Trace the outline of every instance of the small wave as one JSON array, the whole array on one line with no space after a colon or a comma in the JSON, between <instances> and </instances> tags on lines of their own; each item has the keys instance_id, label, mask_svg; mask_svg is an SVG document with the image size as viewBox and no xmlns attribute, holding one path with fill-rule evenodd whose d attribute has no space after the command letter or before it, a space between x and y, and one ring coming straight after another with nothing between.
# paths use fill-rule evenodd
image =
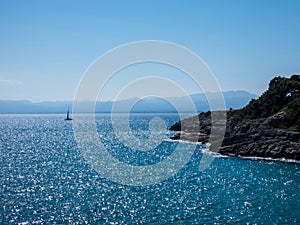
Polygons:
<instances>
[{"instance_id":1,"label":"small wave","mask_svg":"<svg viewBox=\"0 0 300 225\"><path fill-rule=\"evenodd\" d=\"M164 141L169 142L175 142L189 144L196 145L207 146L201 142L193 142L185 140L173 140L169 138L165 138L167 139L164 139Z\"/></svg>"},{"instance_id":2,"label":"small wave","mask_svg":"<svg viewBox=\"0 0 300 225\"><path fill-rule=\"evenodd\" d=\"M217 152L213 152L208 149L210 148L204 148L206 149L202 149L202 153L207 154L209 154L213 156L213 157L220 158L228 158L231 156L223 155Z\"/></svg>"},{"instance_id":3,"label":"small wave","mask_svg":"<svg viewBox=\"0 0 300 225\"><path fill-rule=\"evenodd\" d=\"M253 160L257 160L272 161L282 162L295 163L300 164L300 161L298 160L290 159L280 158L276 158L266 157L268 158L262 157L246 156L238 156L239 158Z\"/></svg>"}]
</instances>

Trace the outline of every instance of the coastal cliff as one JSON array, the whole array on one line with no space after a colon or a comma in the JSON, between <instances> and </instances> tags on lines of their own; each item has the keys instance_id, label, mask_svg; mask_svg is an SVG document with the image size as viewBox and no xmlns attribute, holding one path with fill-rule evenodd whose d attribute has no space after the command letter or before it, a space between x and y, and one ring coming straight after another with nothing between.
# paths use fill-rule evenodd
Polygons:
<instances>
[{"instance_id":1,"label":"coastal cliff","mask_svg":"<svg viewBox=\"0 0 300 225\"><path fill-rule=\"evenodd\" d=\"M271 158L283 158L287 159L300 160L300 75L294 75L289 78L279 77L275 77L269 84L269 88L256 100L252 99L248 105L241 109L237 110L231 110L227 111L227 119L225 135L222 146L218 151L221 154L233 156L245 156ZM211 112L205 112L178 122L171 126L170 130L181 132L170 138L174 140L196 141L207 144L209 138L211 127ZM182 131L181 127L186 127Z\"/></svg>"}]
</instances>

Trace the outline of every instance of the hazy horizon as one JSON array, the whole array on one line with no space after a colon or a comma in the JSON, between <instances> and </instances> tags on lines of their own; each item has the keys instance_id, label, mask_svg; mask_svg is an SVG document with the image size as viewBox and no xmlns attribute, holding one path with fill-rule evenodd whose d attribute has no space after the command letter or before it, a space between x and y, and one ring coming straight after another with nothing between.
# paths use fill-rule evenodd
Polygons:
<instances>
[{"instance_id":1,"label":"hazy horizon","mask_svg":"<svg viewBox=\"0 0 300 225\"><path fill-rule=\"evenodd\" d=\"M147 97L132 96L127 98L119 99L117 101L126 101L132 99L143 99L160 98L165 99L180 98L189 96L202 95L206 96L206 95L218 93L219 92L208 92L206 93L200 92L198 93L192 93L188 95L183 95L163 96L145 96ZM73 102L74 100L74 98L70 99L66 99L56 100L57 99L51 100L45 100L33 101L29 99L0 99L0 101L16 101L14 102L23 101L27 101L33 103L53 102ZM230 93L243 92L250 95L254 96L259 97L259 95L243 90L237 90L226 90L221 92L224 93ZM117 99L99 99L99 97L96 101L97 102L113 102ZM90 102L88 101L95 102L95 101L96 100L91 100L85 99L87 100L77 100L80 102Z\"/></svg>"}]
</instances>

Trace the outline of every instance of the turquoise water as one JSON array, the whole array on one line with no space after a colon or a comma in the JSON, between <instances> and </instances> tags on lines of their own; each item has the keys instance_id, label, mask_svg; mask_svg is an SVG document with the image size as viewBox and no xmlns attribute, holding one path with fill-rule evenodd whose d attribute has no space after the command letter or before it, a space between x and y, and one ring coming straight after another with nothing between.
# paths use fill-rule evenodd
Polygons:
<instances>
[{"instance_id":1,"label":"turquoise water","mask_svg":"<svg viewBox=\"0 0 300 225\"><path fill-rule=\"evenodd\" d=\"M294 163L253 160L246 160L235 158L216 157L208 169L200 172L198 166L202 157L201 146L197 146L195 153L185 167L180 170L177 174L162 182L153 185L138 187L122 185L101 177L90 166L81 155L74 138L71 121L64 121L64 115L0 115L0 224L235 224L300 224L300 164ZM180 143L165 141L152 151L138 152L132 151L117 140L110 123L110 116L105 114L98 114L96 119L99 136L112 155L120 160L133 165L143 165L154 164L171 154L173 149ZM168 127L178 119L178 115L174 114L134 114L130 116L132 132L140 138L147 138L148 122L154 116L159 116L164 119ZM166 138L172 134L166 132Z\"/></svg>"}]
</instances>

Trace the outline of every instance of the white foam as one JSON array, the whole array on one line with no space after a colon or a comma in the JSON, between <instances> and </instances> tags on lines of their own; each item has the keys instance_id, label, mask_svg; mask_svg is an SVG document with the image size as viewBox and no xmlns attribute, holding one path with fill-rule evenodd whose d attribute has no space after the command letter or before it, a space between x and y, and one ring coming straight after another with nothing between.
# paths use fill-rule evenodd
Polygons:
<instances>
[{"instance_id":1,"label":"white foam","mask_svg":"<svg viewBox=\"0 0 300 225\"><path fill-rule=\"evenodd\" d=\"M173 140L169 138L165 139L164 140L164 141L169 142L176 142L188 144L198 145L202 145L206 146L206 144L202 144L202 142L193 142L185 140Z\"/></svg>"},{"instance_id":2,"label":"white foam","mask_svg":"<svg viewBox=\"0 0 300 225\"><path fill-rule=\"evenodd\" d=\"M258 160L273 161L278 161L282 162L295 163L300 164L300 161L292 159L279 158L275 158L267 157L268 158L262 157L246 156L238 156L238 157L243 159Z\"/></svg>"},{"instance_id":3,"label":"white foam","mask_svg":"<svg viewBox=\"0 0 300 225\"><path fill-rule=\"evenodd\" d=\"M215 157L221 158L225 158L232 157L236 158L236 156L224 155L217 152L215 152L209 151L209 145L210 147L211 143L202 144L202 142L193 142L185 140L178 140L166 139L163 141L171 142L188 143L186 144L202 145L206 147L207 148L202 148L200 152L202 153L209 154ZM271 161L275 161L291 163L295 163L300 164L300 162L299 160L280 158L276 158L266 157L268 158L263 157L245 156L240 156L239 154L238 158L252 160L260 160Z\"/></svg>"}]
</instances>

